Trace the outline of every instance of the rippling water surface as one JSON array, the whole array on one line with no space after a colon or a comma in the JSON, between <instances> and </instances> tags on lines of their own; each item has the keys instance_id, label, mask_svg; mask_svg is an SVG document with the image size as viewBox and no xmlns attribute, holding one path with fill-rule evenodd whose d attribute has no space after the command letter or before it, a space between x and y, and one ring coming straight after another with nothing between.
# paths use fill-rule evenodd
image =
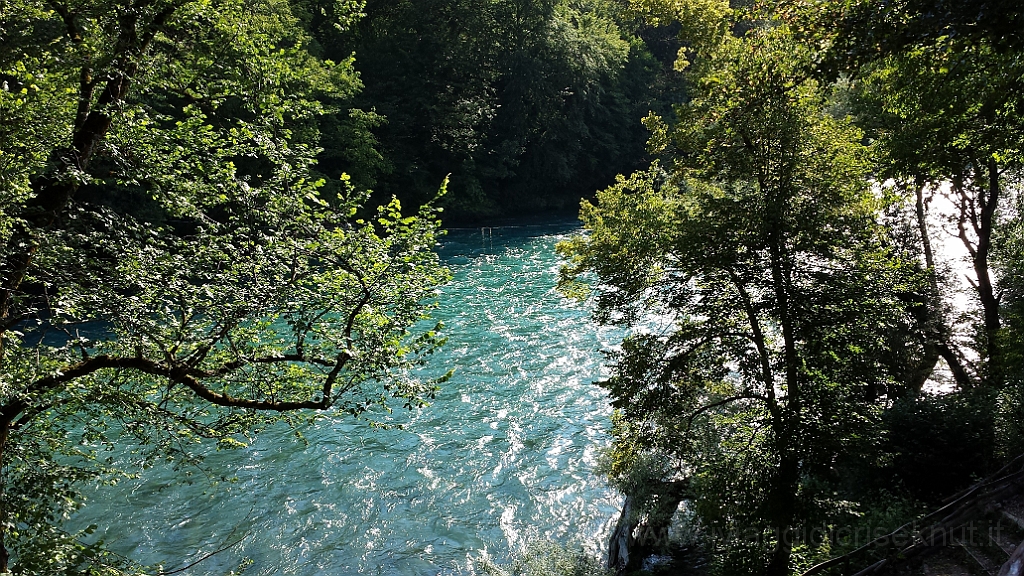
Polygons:
<instances>
[{"instance_id":1,"label":"rippling water surface","mask_svg":"<svg viewBox=\"0 0 1024 576\"><path fill-rule=\"evenodd\" d=\"M270 430L248 449L216 453L207 458L207 469L238 481L213 483L199 472L183 487L181 474L163 466L144 472L141 480L98 490L75 522L97 523L111 549L145 563L163 562L168 570L180 567L241 538L241 542L194 567L190 574L226 574L248 558L253 562L245 574L453 574L470 572L471 560L485 551L499 562L530 539L543 538L580 545L599 553L620 499L592 472L599 449L607 444L609 410L604 392L591 383L601 376L602 350L613 346L622 336L616 331L593 327L586 306L565 300L555 290L559 262L553 246L574 230L568 224L451 231L440 250L455 278L444 290L437 316L445 322L449 343L434 360L438 374L453 366L456 372L432 406L406 417L404 430L377 430L350 418L323 422L304 432L309 446L302 446L286 431Z\"/></svg>"}]
</instances>

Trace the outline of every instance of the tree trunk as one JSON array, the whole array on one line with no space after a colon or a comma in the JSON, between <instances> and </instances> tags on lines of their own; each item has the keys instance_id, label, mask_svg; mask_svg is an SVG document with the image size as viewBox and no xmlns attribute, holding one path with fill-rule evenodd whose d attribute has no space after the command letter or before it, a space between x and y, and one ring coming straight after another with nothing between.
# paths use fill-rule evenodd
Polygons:
<instances>
[{"instance_id":1,"label":"tree trunk","mask_svg":"<svg viewBox=\"0 0 1024 576\"><path fill-rule=\"evenodd\" d=\"M778 475L770 497L769 507L771 526L777 539L770 559L765 571L765 576L788 576L793 546L793 521L796 504L796 493L799 477L799 465L797 460L789 449L783 455L778 470ZM788 432L784 438L790 438ZM791 442L786 440L786 445Z\"/></svg>"},{"instance_id":2,"label":"tree trunk","mask_svg":"<svg viewBox=\"0 0 1024 576\"><path fill-rule=\"evenodd\" d=\"M786 224L782 216L786 201L780 191L769 194L768 211L769 232L767 240L774 296L783 340L784 379L786 392L783 416L773 422L776 449L780 458L777 476L770 490L768 506L770 527L775 531L776 542L768 565L765 570L766 576L788 576L793 543L791 537L799 476L799 463L796 455L802 402L800 364L797 347L796 329L790 298L792 285L791 264L786 235Z\"/></svg>"},{"instance_id":3,"label":"tree trunk","mask_svg":"<svg viewBox=\"0 0 1024 576\"><path fill-rule=\"evenodd\" d=\"M935 262L927 226L926 216L924 202L924 184L918 184L916 191L916 201L915 205L918 224L918 228L921 238L926 265L930 272L929 274L930 286L933 292L932 296L937 298L939 291L937 277L935 273Z\"/></svg>"},{"instance_id":4,"label":"tree trunk","mask_svg":"<svg viewBox=\"0 0 1024 576\"><path fill-rule=\"evenodd\" d=\"M984 354L985 368L983 379L987 385L1000 386L1003 380L1001 356L998 338L1000 328L999 299L996 293L989 263L996 213L1001 193L998 166L994 158L986 162L979 163L972 184L966 183L963 175L954 178L953 187L959 201L958 227L960 239L970 255L973 269L977 279L973 286L982 307L983 317L984 349L980 351ZM968 229L978 237L976 243L971 240Z\"/></svg>"},{"instance_id":5,"label":"tree trunk","mask_svg":"<svg viewBox=\"0 0 1024 576\"><path fill-rule=\"evenodd\" d=\"M977 252L974 259L974 268L978 278L977 291L983 307L986 344L987 363L986 378L989 384L1000 385L1003 378L1001 356L998 339L998 335L1001 325L999 311L999 300L996 295L989 265L989 258L994 224L994 218L1001 192L997 165L994 159L990 159L987 166L988 190L980 192L982 195L978 245Z\"/></svg>"},{"instance_id":6,"label":"tree trunk","mask_svg":"<svg viewBox=\"0 0 1024 576\"><path fill-rule=\"evenodd\" d=\"M633 510L633 500L632 496L627 495L617 523L609 542L608 563L608 568L616 570L616 574L623 574L630 566L631 560L630 549L632 542L632 536L637 524Z\"/></svg>"},{"instance_id":7,"label":"tree trunk","mask_svg":"<svg viewBox=\"0 0 1024 576\"><path fill-rule=\"evenodd\" d=\"M943 313L933 251L928 230L924 202L924 184L919 184L916 190L915 207L919 232L928 273L930 293L926 297L923 304L924 314L915 314L918 323L924 331L925 343L925 357L912 375L909 384L912 389L919 392L932 373L936 362L940 357L945 360L958 386L962 389L973 387L973 382L963 365L957 352L950 344L948 336L949 330Z\"/></svg>"}]
</instances>

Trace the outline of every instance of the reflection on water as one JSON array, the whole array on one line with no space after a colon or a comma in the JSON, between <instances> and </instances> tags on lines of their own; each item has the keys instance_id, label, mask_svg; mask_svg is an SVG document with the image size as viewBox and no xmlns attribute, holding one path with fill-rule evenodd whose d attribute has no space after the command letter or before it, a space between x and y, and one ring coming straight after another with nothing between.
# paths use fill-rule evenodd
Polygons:
<instances>
[{"instance_id":1,"label":"reflection on water","mask_svg":"<svg viewBox=\"0 0 1024 576\"><path fill-rule=\"evenodd\" d=\"M457 372L428 410L397 416L405 429L379 431L349 418L322 422L304 433L309 446L300 445L287 430L268 430L248 449L210 454L206 466L217 475L235 476L238 481L217 483L197 472L182 486L183 473L160 467L143 472L143 479L97 490L75 523L97 523L111 549L143 562L162 562L169 571L242 538L242 542L192 568L191 574L225 574L248 557L253 561L246 574L455 574L484 550L500 561L529 539L544 538L581 544L598 553L620 501L592 471L600 447L607 445L608 409L604 392L590 383L601 376L602 350L619 341L620 332L591 326L587 307L564 300L555 290L559 263L553 245L573 230L567 225L460 230L450 231L441 251L456 277L444 290L437 316L445 322L449 341L442 353L434 357L438 374L453 366Z\"/></svg>"}]
</instances>

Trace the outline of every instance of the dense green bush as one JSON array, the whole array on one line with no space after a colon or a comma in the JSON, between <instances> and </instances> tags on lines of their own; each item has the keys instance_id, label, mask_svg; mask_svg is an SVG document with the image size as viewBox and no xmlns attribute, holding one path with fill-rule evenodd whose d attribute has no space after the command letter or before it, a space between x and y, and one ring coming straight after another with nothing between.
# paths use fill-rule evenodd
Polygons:
<instances>
[{"instance_id":1,"label":"dense green bush","mask_svg":"<svg viewBox=\"0 0 1024 576\"><path fill-rule=\"evenodd\" d=\"M937 501L967 486L980 475L991 469L994 462L994 415L996 407L995 396L987 389L940 395L934 394L922 394L898 400L885 416L888 435L884 451L892 460L881 471L883 476L896 477L912 496L927 501Z\"/></svg>"}]
</instances>

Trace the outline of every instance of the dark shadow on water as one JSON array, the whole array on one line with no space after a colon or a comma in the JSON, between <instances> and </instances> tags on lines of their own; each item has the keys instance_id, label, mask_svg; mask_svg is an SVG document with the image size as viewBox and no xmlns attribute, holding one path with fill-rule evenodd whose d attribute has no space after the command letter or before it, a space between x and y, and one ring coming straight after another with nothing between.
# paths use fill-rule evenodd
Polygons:
<instances>
[{"instance_id":1,"label":"dark shadow on water","mask_svg":"<svg viewBox=\"0 0 1024 576\"><path fill-rule=\"evenodd\" d=\"M521 247L536 238L546 236L569 234L580 229L581 223L575 216L560 215L544 217L508 219L472 227L458 227L446 228L446 234L442 237L438 251L442 259L449 262L454 259L470 258L501 253L508 249Z\"/></svg>"}]
</instances>

